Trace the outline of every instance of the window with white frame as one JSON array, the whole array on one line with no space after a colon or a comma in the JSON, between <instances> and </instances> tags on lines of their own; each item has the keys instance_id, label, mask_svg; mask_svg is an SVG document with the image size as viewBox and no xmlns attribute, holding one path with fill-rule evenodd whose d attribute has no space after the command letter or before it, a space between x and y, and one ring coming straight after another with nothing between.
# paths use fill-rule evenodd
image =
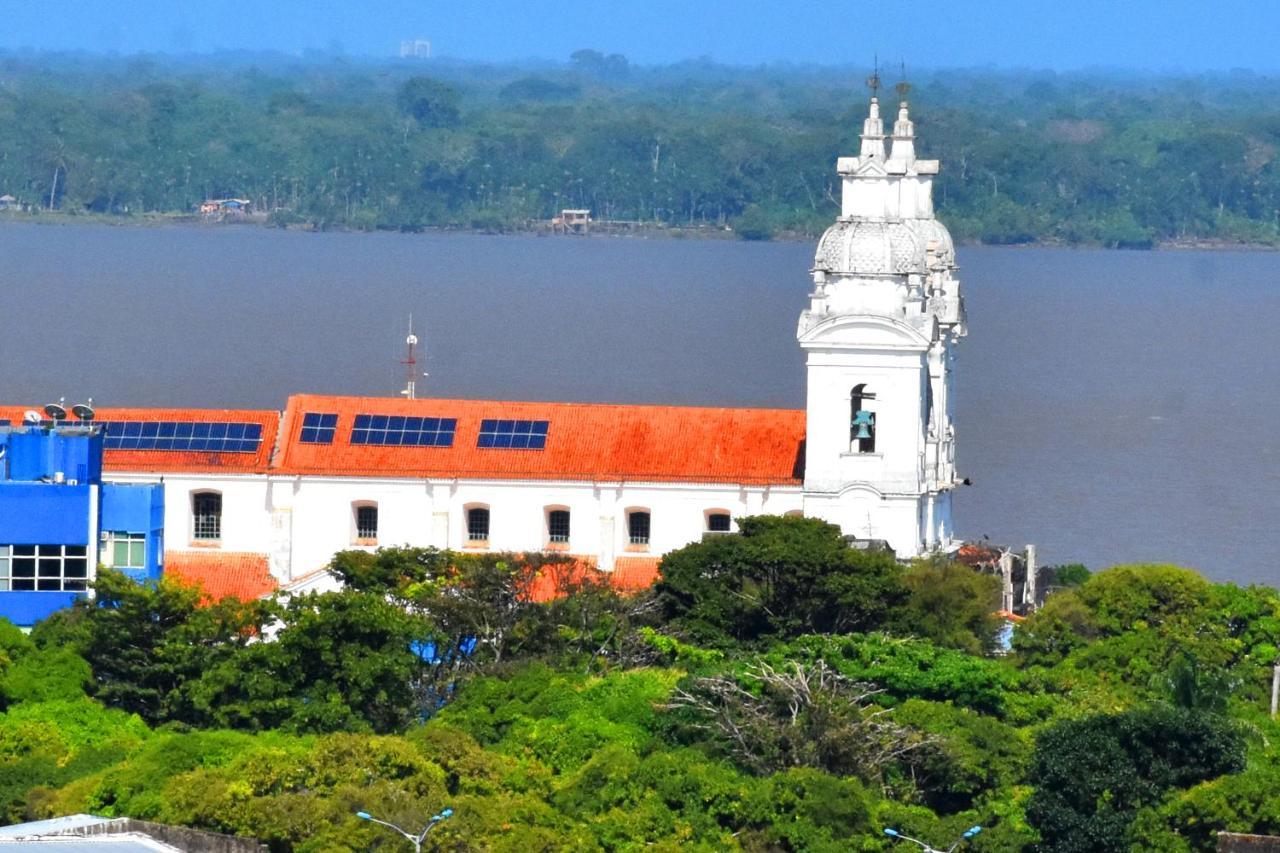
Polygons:
<instances>
[{"instance_id":1,"label":"window with white frame","mask_svg":"<svg viewBox=\"0 0 1280 853\"><path fill-rule=\"evenodd\" d=\"M568 543L570 539L570 512L566 509L550 509L547 514L548 541L552 543Z\"/></svg>"},{"instance_id":2,"label":"window with white frame","mask_svg":"<svg viewBox=\"0 0 1280 853\"><path fill-rule=\"evenodd\" d=\"M648 510L632 510L627 513L628 540L631 545L646 545L650 544L651 524L651 516Z\"/></svg>"},{"instance_id":3,"label":"window with white frame","mask_svg":"<svg viewBox=\"0 0 1280 853\"><path fill-rule=\"evenodd\" d=\"M83 591L87 589L88 573L87 547L83 545L0 545L0 591Z\"/></svg>"},{"instance_id":4,"label":"window with white frame","mask_svg":"<svg viewBox=\"0 0 1280 853\"><path fill-rule=\"evenodd\" d=\"M355 505L355 517L356 539L361 540L376 540L378 536L378 507L376 503L364 503Z\"/></svg>"},{"instance_id":5,"label":"window with white frame","mask_svg":"<svg viewBox=\"0 0 1280 853\"><path fill-rule=\"evenodd\" d=\"M103 531L102 536L102 563L118 569L146 569L146 535L142 533L121 531Z\"/></svg>"},{"instance_id":6,"label":"window with white frame","mask_svg":"<svg viewBox=\"0 0 1280 853\"><path fill-rule=\"evenodd\" d=\"M467 540L471 542L480 542L489 540L490 528L490 511L488 507L477 506L466 509L467 535Z\"/></svg>"},{"instance_id":7,"label":"window with white frame","mask_svg":"<svg viewBox=\"0 0 1280 853\"><path fill-rule=\"evenodd\" d=\"M218 492L197 492L192 494L192 506L193 522L192 531L193 539L203 541L217 541L221 539L222 496Z\"/></svg>"}]
</instances>

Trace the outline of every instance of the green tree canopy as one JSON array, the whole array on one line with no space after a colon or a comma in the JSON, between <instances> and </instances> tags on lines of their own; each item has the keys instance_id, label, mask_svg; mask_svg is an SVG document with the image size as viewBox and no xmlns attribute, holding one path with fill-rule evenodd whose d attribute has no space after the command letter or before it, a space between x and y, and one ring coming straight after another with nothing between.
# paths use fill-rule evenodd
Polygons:
<instances>
[{"instance_id":1,"label":"green tree canopy","mask_svg":"<svg viewBox=\"0 0 1280 853\"><path fill-rule=\"evenodd\" d=\"M807 634L873 630L884 625L907 598L899 566L891 555L852 549L838 527L816 519L766 516L739 519L739 534L713 537L667 554L661 562L661 579L654 590L665 617L698 641L716 645L756 642L765 638L784 638Z\"/></svg>"},{"instance_id":2,"label":"green tree canopy","mask_svg":"<svg viewBox=\"0 0 1280 853\"><path fill-rule=\"evenodd\" d=\"M1041 834L1043 849L1057 853L1100 853L1130 850L1130 845L1141 841L1130 834L1130 825L1139 809L1158 802L1170 788L1184 788L1245 767L1244 737L1236 723L1217 716L1171 706L1156 706L1116 715L1103 715L1062 722L1042 732L1037 741L1029 780L1036 788L1027 809L1028 820Z\"/></svg>"},{"instance_id":3,"label":"green tree canopy","mask_svg":"<svg viewBox=\"0 0 1280 853\"><path fill-rule=\"evenodd\" d=\"M410 78L401 85L397 95L397 104L401 111L410 116L425 127L451 127L458 123L460 115L459 105L460 99L458 92L453 87L434 79L420 76Z\"/></svg>"}]
</instances>

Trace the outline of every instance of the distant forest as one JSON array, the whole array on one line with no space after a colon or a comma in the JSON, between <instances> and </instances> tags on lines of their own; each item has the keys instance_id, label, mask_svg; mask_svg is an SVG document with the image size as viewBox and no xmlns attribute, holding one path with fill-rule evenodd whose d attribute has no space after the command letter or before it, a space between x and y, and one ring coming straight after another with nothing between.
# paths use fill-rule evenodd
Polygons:
<instances>
[{"instance_id":1,"label":"distant forest","mask_svg":"<svg viewBox=\"0 0 1280 853\"><path fill-rule=\"evenodd\" d=\"M838 213L835 157L853 151L866 107L865 69L801 67L729 68L701 60L664 67L635 67L621 57L582 49L566 62L495 66L434 60L369 61L330 56L211 55L185 59L0 53L0 192L29 215L190 216L206 198L245 197L273 224L326 228L416 230L428 228L520 229L566 208L590 208L597 219L627 220L671 228L732 229L745 238L815 235ZM1188 78L968 70L914 74L910 96L922 154L944 161L935 192L939 211L959 240L993 243L1039 242L1134 247L1199 240L1280 245L1280 80L1244 72Z\"/></svg>"}]
</instances>

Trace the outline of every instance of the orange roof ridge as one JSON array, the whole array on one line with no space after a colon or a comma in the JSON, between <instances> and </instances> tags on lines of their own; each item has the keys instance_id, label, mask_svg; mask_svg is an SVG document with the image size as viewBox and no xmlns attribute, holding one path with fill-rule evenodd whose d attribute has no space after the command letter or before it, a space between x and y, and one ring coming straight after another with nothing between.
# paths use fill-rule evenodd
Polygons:
<instances>
[{"instance_id":1,"label":"orange roof ridge","mask_svg":"<svg viewBox=\"0 0 1280 853\"><path fill-rule=\"evenodd\" d=\"M745 412L761 411L778 412L798 412L804 409L776 406L716 406L700 404L603 402L574 400L507 400L487 398L453 397L417 397L411 400L398 396L394 397L369 395L329 395L308 393L291 395L288 399L290 403L294 401L374 401L409 407L432 403L459 403L481 405L508 406L512 405L521 406L582 407L628 409L655 409L685 411L691 410Z\"/></svg>"}]
</instances>

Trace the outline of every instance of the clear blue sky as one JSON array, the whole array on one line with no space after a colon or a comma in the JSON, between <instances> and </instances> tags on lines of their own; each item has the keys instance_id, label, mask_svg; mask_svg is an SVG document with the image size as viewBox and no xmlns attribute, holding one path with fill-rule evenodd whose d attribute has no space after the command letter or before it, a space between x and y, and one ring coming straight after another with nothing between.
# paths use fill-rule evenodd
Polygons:
<instances>
[{"instance_id":1,"label":"clear blue sky","mask_svg":"<svg viewBox=\"0 0 1280 853\"><path fill-rule=\"evenodd\" d=\"M1164 71L1251 69L1266 72L1280 71L1280 0L878 0L500 0L103 0L0 0L0 49L203 52L220 48L272 49L291 53L340 45L348 54L390 56L403 38L429 38L438 55L477 60L562 59L579 47L626 54L635 63L662 63L701 56L736 65L782 61L836 64L867 62L875 52L895 63L901 57L914 67L996 66L1071 69L1099 66Z\"/></svg>"}]
</instances>

